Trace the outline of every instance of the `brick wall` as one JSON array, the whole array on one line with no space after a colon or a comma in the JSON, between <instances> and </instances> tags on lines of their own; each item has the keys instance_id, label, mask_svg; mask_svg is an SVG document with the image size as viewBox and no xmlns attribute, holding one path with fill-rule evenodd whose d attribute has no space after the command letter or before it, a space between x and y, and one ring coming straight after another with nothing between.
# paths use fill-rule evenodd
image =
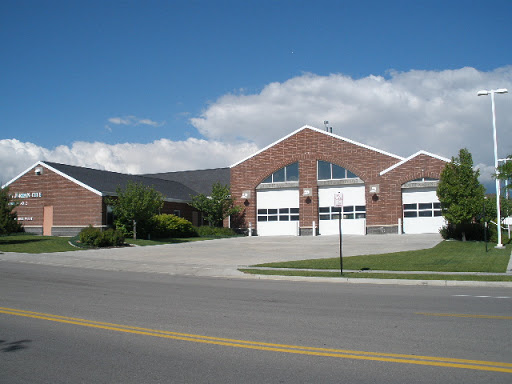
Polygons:
<instances>
[{"instance_id":1,"label":"brick wall","mask_svg":"<svg viewBox=\"0 0 512 384\"><path fill-rule=\"evenodd\" d=\"M256 187L270 174L291 163L299 161L300 217L300 227L310 227L313 220L318 222L317 160L323 160L336 164L349 170L364 180L366 193L367 227L381 227L378 231L387 233L386 226L394 228L390 232L396 232L398 219L402 217L401 184L420 177L438 178L446 162L426 155L420 155L380 177L380 172L399 162L397 158L359 145L348 142L316 130L305 128L241 163L231 168L231 193L237 200L237 204L245 206L242 225L246 227L250 221L254 229L257 225L256 214ZM377 183L381 189L376 197L369 193L369 186ZM313 192L312 197L302 197L302 188L311 188ZM242 192L247 190L251 192L250 199L241 199Z\"/></svg>"},{"instance_id":2,"label":"brick wall","mask_svg":"<svg viewBox=\"0 0 512 384\"><path fill-rule=\"evenodd\" d=\"M33 168L9 185L9 194L23 194L14 200L22 204L16 208L19 221L25 226L27 232L42 233L44 207L53 206L53 235L70 235L77 232L76 227L85 227L89 225L100 226L104 224L105 218L103 201L102 197L44 167L42 175L36 175Z\"/></svg>"}]
</instances>

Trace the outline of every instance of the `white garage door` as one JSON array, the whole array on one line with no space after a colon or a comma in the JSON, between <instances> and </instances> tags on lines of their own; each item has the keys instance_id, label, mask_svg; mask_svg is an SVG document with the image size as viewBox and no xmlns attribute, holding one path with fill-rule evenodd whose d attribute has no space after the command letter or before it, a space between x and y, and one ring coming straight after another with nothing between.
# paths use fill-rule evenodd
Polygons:
<instances>
[{"instance_id":1,"label":"white garage door","mask_svg":"<svg viewBox=\"0 0 512 384\"><path fill-rule=\"evenodd\" d=\"M429 187L427 188L410 188L402 190L403 212L403 231L407 234L438 233L440 228L445 225L445 221L441 214L441 209L439 201L436 194L436 187Z\"/></svg>"},{"instance_id":2,"label":"white garage door","mask_svg":"<svg viewBox=\"0 0 512 384\"><path fill-rule=\"evenodd\" d=\"M366 218L365 195L365 189L364 185L351 186L323 187L319 187L319 234L324 235L339 234L339 213L342 212L342 234L353 234L364 235L366 232ZM334 206L334 196L340 192L343 197L343 209Z\"/></svg>"},{"instance_id":3,"label":"white garage door","mask_svg":"<svg viewBox=\"0 0 512 384\"><path fill-rule=\"evenodd\" d=\"M294 236L298 235L299 217L299 189L281 189L277 190L257 191L257 232L259 236L269 236L290 235Z\"/></svg>"}]
</instances>

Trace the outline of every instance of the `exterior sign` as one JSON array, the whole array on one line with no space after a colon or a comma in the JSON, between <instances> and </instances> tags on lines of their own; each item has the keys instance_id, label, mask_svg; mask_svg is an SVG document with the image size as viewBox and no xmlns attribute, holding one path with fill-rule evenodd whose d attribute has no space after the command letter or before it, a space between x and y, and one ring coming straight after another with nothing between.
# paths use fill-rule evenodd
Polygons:
<instances>
[{"instance_id":1,"label":"exterior sign","mask_svg":"<svg viewBox=\"0 0 512 384\"><path fill-rule=\"evenodd\" d=\"M17 192L12 195L13 198L40 198L42 197L42 193L40 192L35 192L21 193Z\"/></svg>"},{"instance_id":2,"label":"exterior sign","mask_svg":"<svg viewBox=\"0 0 512 384\"><path fill-rule=\"evenodd\" d=\"M340 192L338 192L334 194L334 207L343 207L343 194Z\"/></svg>"}]
</instances>

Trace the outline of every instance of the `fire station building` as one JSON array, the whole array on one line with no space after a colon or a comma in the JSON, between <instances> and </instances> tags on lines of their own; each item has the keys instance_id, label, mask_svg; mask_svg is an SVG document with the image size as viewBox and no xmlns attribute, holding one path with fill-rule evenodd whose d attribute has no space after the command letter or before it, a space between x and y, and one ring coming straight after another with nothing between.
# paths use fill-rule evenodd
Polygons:
<instances>
[{"instance_id":1,"label":"fire station building","mask_svg":"<svg viewBox=\"0 0 512 384\"><path fill-rule=\"evenodd\" d=\"M240 215L225 222L233 227L250 230L252 234L263 236L292 235L329 235L338 233L340 222L344 234L419 233L436 233L444 223L436 191L441 171L449 160L422 150L406 158L309 126L304 126L230 167L204 170L135 175L131 175L43 161L38 162L6 184L19 205L15 210L26 231L46 235L72 236L88 225L104 228L112 225L112 211L107 198L116 195L116 190L125 186L131 181L153 187L163 195L165 204L162 213L172 213L188 219L195 225L201 224L201 214L188 205L194 195L201 193L208 194L215 182L231 186L231 194L244 209Z\"/></svg>"}]
</instances>

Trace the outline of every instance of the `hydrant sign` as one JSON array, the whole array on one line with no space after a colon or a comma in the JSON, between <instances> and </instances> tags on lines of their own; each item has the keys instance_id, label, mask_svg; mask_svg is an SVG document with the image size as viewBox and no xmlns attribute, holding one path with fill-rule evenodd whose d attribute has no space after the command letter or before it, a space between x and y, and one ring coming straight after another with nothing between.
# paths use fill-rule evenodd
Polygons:
<instances>
[{"instance_id":1,"label":"hydrant sign","mask_svg":"<svg viewBox=\"0 0 512 384\"><path fill-rule=\"evenodd\" d=\"M334 194L334 206L337 207L343 207L343 194L340 192Z\"/></svg>"}]
</instances>

